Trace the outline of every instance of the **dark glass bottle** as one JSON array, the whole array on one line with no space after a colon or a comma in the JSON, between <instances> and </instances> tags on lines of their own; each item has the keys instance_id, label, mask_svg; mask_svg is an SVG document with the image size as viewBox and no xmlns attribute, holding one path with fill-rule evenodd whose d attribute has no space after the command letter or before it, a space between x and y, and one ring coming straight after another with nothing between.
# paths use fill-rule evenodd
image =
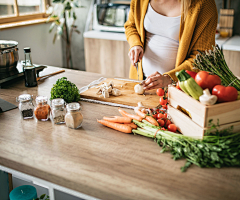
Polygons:
<instances>
[{"instance_id":1,"label":"dark glass bottle","mask_svg":"<svg viewBox=\"0 0 240 200\"><path fill-rule=\"evenodd\" d=\"M33 87L37 86L36 72L35 67L32 63L31 56L31 49L30 47L26 47L25 49L24 47L25 59L25 65L23 67L24 74L25 80L25 86L28 87Z\"/></svg>"}]
</instances>

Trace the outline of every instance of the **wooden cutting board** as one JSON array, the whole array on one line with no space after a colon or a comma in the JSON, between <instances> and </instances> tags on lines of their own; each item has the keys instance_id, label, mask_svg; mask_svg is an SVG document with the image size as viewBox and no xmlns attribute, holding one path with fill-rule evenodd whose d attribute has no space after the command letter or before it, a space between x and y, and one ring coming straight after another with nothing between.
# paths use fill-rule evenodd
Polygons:
<instances>
[{"instance_id":1,"label":"wooden cutting board","mask_svg":"<svg viewBox=\"0 0 240 200\"><path fill-rule=\"evenodd\" d=\"M135 82L126 80L115 79L111 78L107 78L107 79L103 81L98 85L100 85L104 82L110 83L108 82L112 81L114 82L114 87L120 90L122 95L118 96L112 96L111 94L109 98L104 98L97 94L98 89L95 87L91 88L80 94L82 98L92 99L107 102L116 103L136 107L138 102L142 102L143 105L148 108L153 108L159 105L159 96L156 95L156 89L145 92L145 95L139 95L134 92L134 86L139 83Z\"/></svg>"}]
</instances>

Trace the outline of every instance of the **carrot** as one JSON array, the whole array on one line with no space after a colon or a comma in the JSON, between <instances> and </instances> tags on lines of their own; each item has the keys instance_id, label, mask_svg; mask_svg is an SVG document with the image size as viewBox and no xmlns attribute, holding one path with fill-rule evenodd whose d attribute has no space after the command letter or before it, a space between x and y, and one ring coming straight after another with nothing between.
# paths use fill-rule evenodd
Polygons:
<instances>
[{"instance_id":1,"label":"carrot","mask_svg":"<svg viewBox=\"0 0 240 200\"><path fill-rule=\"evenodd\" d=\"M143 118L139 116L127 113L127 112L119 108L118 111L119 109L120 114L124 117L130 117L128 118L134 119L138 121L142 121Z\"/></svg>"},{"instance_id":2,"label":"carrot","mask_svg":"<svg viewBox=\"0 0 240 200\"><path fill-rule=\"evenodd\" d=\"M156 126L159 126L158 122L155 120L157 119L155 119L151 116L146 116L145 120L146 120L152 124Z\"/></svg>"},{"instance_id":3,"label":"carrot","mask_svg":"<svg viewBox=\"0 0 240 200\"><path fill-rule=\"evenodd\" d=\"M111 122L120 123L131 123L132 121L132 119L128 117L112 116L114 117L103 117L103 120Z\"/></svg>"},{"instance_id":4,"label":"carrot","mask_svg":"<svg viewBox=\"0 0 240 200\"><path fill-rule=\"evenodd\" d=\"M130 124L125 123L127 124L123 124L129 126L134 129L137 129L137 125L133 123L128 123Z\"/></svg>"},{"instance_id":5,"label":"carrot","mask_svg":"<svg viewBox=\"0 0 240 200\"><path fill-rule=\"evenodd\" d=\"M142 112L139 110L135 110L136 114L141 117L144 118L146 118L146 114Z\"/></svg>"},{"instance_id":6,"label":"carrot","mask_svg":"<svg viewBox=\"0 0 240 200\"><path fill-rule=\"evenodd\" d=\"M96 121L104 125L105 126L106 126L119 131L121 132L128 133L132 133L132 129L131 127L124 124L115 123L103 120L98 120Z\"/></svg>"}]
</instances>

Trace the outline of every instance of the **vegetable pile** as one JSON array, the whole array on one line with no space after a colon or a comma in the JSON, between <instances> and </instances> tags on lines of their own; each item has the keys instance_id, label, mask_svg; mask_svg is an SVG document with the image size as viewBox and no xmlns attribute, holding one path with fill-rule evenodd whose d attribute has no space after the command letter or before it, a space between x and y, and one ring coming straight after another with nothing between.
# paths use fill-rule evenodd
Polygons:
<instances>
[{"instance_id":1,"label":"vegetable pile","mask_svg":"<svg viewBox=\"0 0 240 200\"><path fill-rule=\"evenodd\" d=\"M239 92L240 90L240 81L231 71L228 67L224 58L224 56L218 45L217 46L213 46L213 50L211 50L203 52L199 51L199 53L194 60L193 66L198 69L202 71L206 71L219 76L221 78L222 84L222 85L227 86L231 85L231 86L235 87Z\"/></svg>"},{"instance_id":2,"label":"vegetable pile","mask_svg":"<svg viewBox=\"0 0 240 200\"><path fill-rule=\"evenodd\" d=\"M211 168L215 167L217 168L235 166L240 166L240 150L239 152L240 144L240 133L231 134L231 129L227 129L220 132L216 129L215 133L212 133L206 136L204 136L203 140L198 140L182 135L178 134L168 131L164 131L146 121L141 122L134 120L132 121L140 127L132 131L133 133L141 135L152 138L155 138L156 142L162 147L161 153L168 151L173 155L174 160L182 159L182 158L187 160L185 165L181 169L184 173L191 164L194 164L200 167L206 167ZM212 125L212 128L216 128L216 126Z\"/></svg>"},{"instance_id":3,"label":"vegetable pile","mask_svg":"<svg viewBox=\"0 0 240 200\"><path fill-rule=\"evenodd\" d=\"M77 102L80 100L80 96L79 91L76 85L75 84L68 81L66 77L61 77L63 78L58 79L56 83L57 84L54 84L51 90L51 96L50 100L57 98L61 98L65 100L66 103Z\"/></svg>"}]
</instances>

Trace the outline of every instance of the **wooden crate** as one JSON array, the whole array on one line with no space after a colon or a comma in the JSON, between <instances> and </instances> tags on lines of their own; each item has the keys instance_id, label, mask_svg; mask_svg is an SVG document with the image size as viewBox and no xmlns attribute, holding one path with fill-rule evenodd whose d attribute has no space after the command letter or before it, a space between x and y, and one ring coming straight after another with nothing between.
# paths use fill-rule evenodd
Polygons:
<instances>
[{"instance_id":1,"label":"wooden crate","mask_svg":"<svg viewBox=\"0 0 240 200\"><path fill-rule=\"evenodd\" d=\"M209 128L209 120L212 120L212 123L217 124L219 120L220 130L234 125L234 131L240 131L240 100L232 102L223 103L217 104L210 106L206 106L202 104L198 101L189 96L188 95L172 86L169 86L168 91L169 104L168 111L169 114L176 125L183 134L197 138L202 138L204 134ZM180 107L186 109L190 113L191 117L188 116L176 108Z\"/></svg>"}]
</instances>

